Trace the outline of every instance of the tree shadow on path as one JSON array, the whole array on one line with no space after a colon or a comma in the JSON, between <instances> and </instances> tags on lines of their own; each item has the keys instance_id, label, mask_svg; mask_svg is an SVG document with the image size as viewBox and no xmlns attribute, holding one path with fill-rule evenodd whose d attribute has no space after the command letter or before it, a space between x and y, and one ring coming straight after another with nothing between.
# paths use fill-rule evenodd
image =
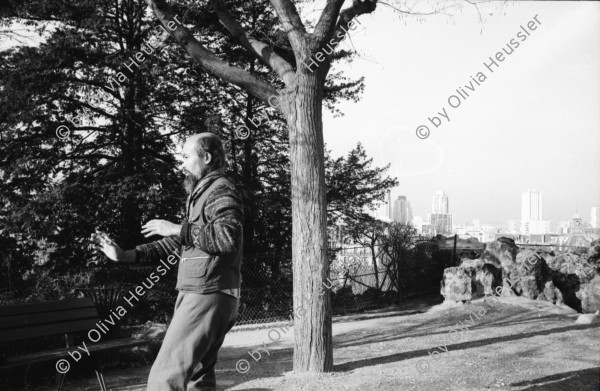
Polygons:
<instances>
[{"instance_id":1,"label":"tree shadow on path","mask_svg":"<svg viewBox=\"0 0 600 391\"><path fill-rule=\"evenodd\" d=\"M517 335L509 335L473 341L450 345L445 346L450 350L456 350L479 347L501 342L501 343L511 341L537 336L549 335L574 330L584 330L592 328L600 328L600 325L574 325L570 326L527 333L520 333ZM350 371L355 369L401 361L418 357L428 357L428 349L399 353L386 356L365 359L348 362L334 366L334 371L339 372L343 372Z\"/></svg>"},{"instance_id":2,"label":"tree shadow on path","mask_svg":"<svg viewBox=\"0 0 600 391\"><path fill-rule=\"evenodd\" d=\"M513 387L527 386L519 391L538 391L542 390L547 391L596 391L600 390L600 367L596 367L577 371L566 372L552 375L532 380L523 381L509 384Z\"/></svg>"}]
</instances>

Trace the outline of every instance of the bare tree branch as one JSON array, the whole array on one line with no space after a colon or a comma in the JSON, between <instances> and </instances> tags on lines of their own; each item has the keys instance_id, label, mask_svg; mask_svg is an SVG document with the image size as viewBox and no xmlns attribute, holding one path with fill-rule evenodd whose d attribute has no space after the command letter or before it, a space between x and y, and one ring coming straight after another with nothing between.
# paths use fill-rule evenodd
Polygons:
<instances>
[{"instance_id":1,"label":"bare tree branch","mask_svg":"<svg viewBox=\"0 0 600 391\"><path fill-rule=\"evenodd\" d=\"M275 10L288 37L291 46L294 51L297 63L300 63L302 43L307 37L307 33L304 24L303 24L295 6L290 0L271 0L271 4Z\"/></svg>"},{"instance_id":2,"label":"bare tree branch","mask_svg":"<svg viewBox=\"0 0 600 391\"><path fill-rule=\"evenodd\" d=\"M347 33L348 27L351 21L358 16L365 14L374 12L377 4L377 0L367 0L365 1L353 0L353 5L341 11L339 19L335 28L335 37L342 38L334 44L336 46L344 39Z\"/></svg>"},{"instance_id":3,"label":"bare tree branch","mask_svg":"<svg viewBox=\"0 0 600 391\"><path fill-rule=\"evenodd\" d=\"M93 106L87 103L66 95L60 94L56 94L56 98L62 99L75 103L79 104L79 105L97 113L108 118L115 120L117 119L117 115L112 115L105 111L99 108Z\"/></svg>"},{"instance_id":4,"label":"bare tree branch","mask_svg":"<svg viewBox=\"0 0 600 391\"><path fill-rule=\"evenodd\" d=\"M207 73L241 87L256 98L264 102L268 102L269 97L278 95L277 91L267 82L238 67L231 66L206 48L196 40L189 30L179 23L175 14L171 8L166 4L165 0L146 0L147 4L151 7L155 15L167 31L178 43L200 66Z\"/></svg>"},{"instance_id":5,"label":"bare tree branch","mask_svg":"<svg viewBox=\"0 0 600 391\"><path fill-rule=\"evenodd\" d=\"M69 160L77 160L81 159L82 160L101 159L114 160L118 160L116 157L104 154L87 154L83 155L70 156L64 156L59 159L60 161Z\"/></svg>"},{"instance_id":6,"label":"bare tree branch","mask_svg":"<svg viewBox=\"0 0 600 391\"><path fill-rule=\"evenodd\" d=\"M321 42L320 47L324 46L325 44L329 46L330 52L332 54L326 55L327 60L324 63L324 67L323 78L327 75L331 67L331 60L334 53L333 52L337 47L345 38L352 20L358 16L363 14L372 13L376 8L378 0L367 0L363 1L359 0L353 0L352 6L346 8L340 12L333 36L328 42Z\"/></svg>"},{"instance_id":7,"label":"bare tree branch","mask_svg":"<svg viewBox=\"0 0 600 391\"><path fill-rule=\"evenodd\" d=\"M291 84L292 79L295 74L293 67L281 57L275 53L271 47L263 42L257 40L248 34L240 24L229 11L223 0L211 0L211 4L218 16L221 23L231 34L235 38L251 53L258 59L275 71L284 82L287 85Z\"/></svg>"},{"instance_id":8,"label":"bare tree branch","mask_svg":"<svg viewBox=\"0 0 600 391\"><path fill-rule=\"evenodd\" d=\"M321 15L313 34L317 37L320 43L324 42L328 38L331 36L335 27L335 23L339 15L340 10L345 0L328 0L324 10Z\"/></svg>"}]
</instances>

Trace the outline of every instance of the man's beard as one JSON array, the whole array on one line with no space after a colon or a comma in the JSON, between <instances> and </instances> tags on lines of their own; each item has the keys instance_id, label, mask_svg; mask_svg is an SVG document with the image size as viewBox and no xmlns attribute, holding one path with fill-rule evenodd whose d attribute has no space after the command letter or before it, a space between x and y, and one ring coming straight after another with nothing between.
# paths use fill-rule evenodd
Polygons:
<instances>
[{"instance_id":1,"label":"man's beard","mask_svg":"<svg viewBox=\"0 0 600 391\"><path fill-rule=\"evenodd\" d=\"M187 195L191 194L199 182L201 178L189 172L186 172L186 175L184 181L184 188L186 192Z\"/></svg>"}]
</instances>

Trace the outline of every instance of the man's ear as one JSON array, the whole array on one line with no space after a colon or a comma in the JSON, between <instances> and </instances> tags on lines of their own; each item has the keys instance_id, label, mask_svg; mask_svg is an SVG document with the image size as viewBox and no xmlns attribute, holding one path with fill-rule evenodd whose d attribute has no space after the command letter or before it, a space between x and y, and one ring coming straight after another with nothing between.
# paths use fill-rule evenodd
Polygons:
<instances>
[{"instance_id":1,"label":"man's ear","mask_svg":"<svg viewBox=\"0 0 600 391\"><path fill-rule=\"evenodd\" d=\"M212 160L212 156L209 152L205 152L205 162L206 164L210 164Z\"/></svg>"}]
</instances>

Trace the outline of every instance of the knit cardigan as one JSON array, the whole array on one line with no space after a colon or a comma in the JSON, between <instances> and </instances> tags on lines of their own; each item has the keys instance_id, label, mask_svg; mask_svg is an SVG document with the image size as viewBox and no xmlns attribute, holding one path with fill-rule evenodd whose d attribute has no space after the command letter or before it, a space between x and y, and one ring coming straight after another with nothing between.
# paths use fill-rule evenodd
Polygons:
<instances>
[{"instance_id":1,"label":"knit cardigan","mask_svg":"<svg viewBox=\"0 0 600 391\"><path fill-rule=\"evenodd\" d=\"M243 206L240 193L229 180L222 180L213 187L201 212L207 224L202 224L198 216L190 216L190 206L193 214L199 212L194 210L193 205L216 180L224 176L222 173L214 172L202 178L187 200L186 215L179 235L171 236L147 244L137 245L136 250L136 263L157 262L162 259L166 259L170 255L180 256L184 247L194 247L208 254L216 256L228 256L240 252L243 241ZM194 224L188 221L196 221Z\"/></svg>"}]
</instances>

